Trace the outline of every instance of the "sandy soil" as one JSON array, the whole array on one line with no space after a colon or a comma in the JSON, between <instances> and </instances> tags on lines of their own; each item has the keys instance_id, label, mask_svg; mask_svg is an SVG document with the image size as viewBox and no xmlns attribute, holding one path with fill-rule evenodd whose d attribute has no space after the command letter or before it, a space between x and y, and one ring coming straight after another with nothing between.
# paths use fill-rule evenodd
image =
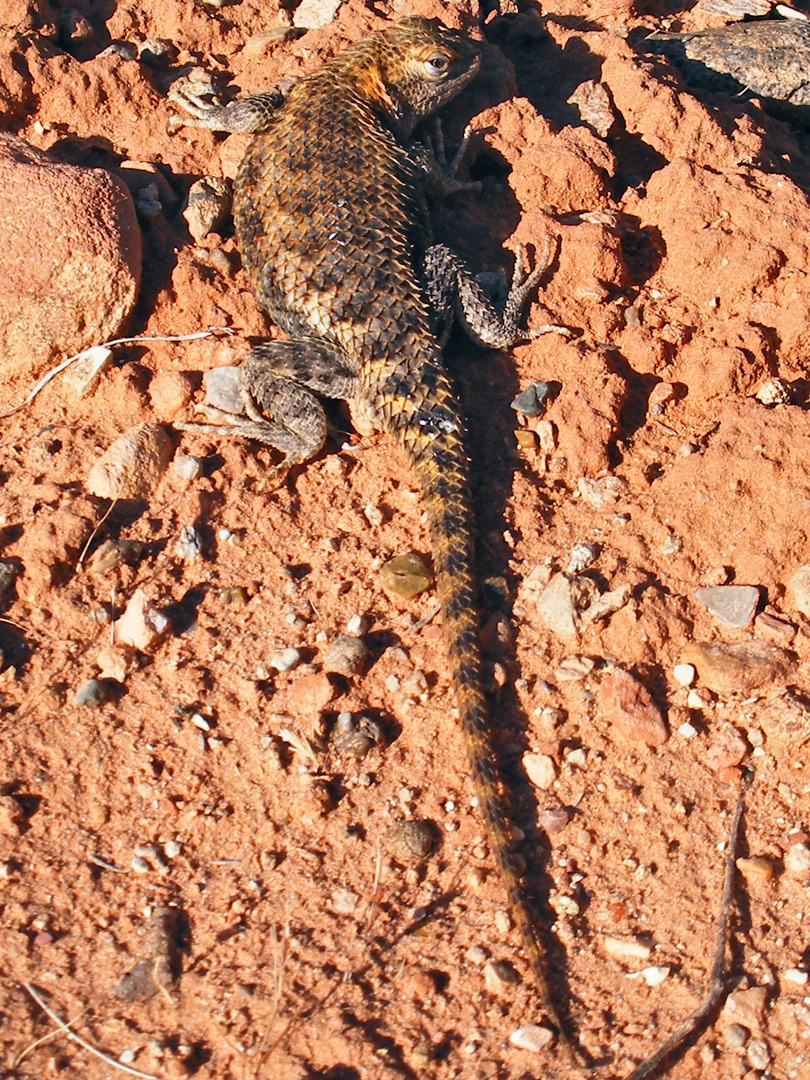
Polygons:
<instances>
[{"instance_id":1,"label":"sandy soil","mask_svg":"<svg viewBox=\"0 0 810 1080\"><path fill-rule=\"evenodd\" d=\"M553 1046L536 1053L510 1044L515 1029L542 1019L476 815L449 688L433 592L405 602L380 587L379 568L391 554L428 550L413 477L384 440L359 440L340 407L325 452L274 490L262 490L271 450L173 432L173 446L203 460L202 476L186 481L171 466L146 502L115 505L86 493L86 476L105 448L135 423L186 418L205 369L236 362L269 327L247 288L230 228L194 244L180 212L190 184L202 174L232 175L246 143L191 129L168 134L167 86L192 65L205 67L228 93L247 93L312 68L387 18L416 11L472 27L471 4L344 2L331 26L296 37L258 35L291 22L274 0L213 6L176 0L76 1L72 14L22 2L3 24L5 127L64 160L157 182L162 210L142 219L145 275L131 333L178 335L223 325L235 336L119 349L93 396L80 399L59 379L0 429L0 554L16 571L0 620L0 1060L10 1076L112 1077L113 1069L58 1033L21 985L27 981L94 1046L150 1076L290 1079L575 1077ZM810 558L806 357L810 343L807 137L740 100L690 91L666 63L633 47L645 29L720 26L724 18L681 8L595 0L490 23L483 75L447 112L450 142L472 118L474 134L464 169L484 187L436 209L436 229L478 268L509 271L516 241L538 246L550 229L560 246L529 321L559 320L579 331L573 340L547 336L503 354L478 355L458 336L447 351L470 426L487 651L493 666L492 713L539 917L545 923L556 1002L604 1077L622 1077L698 1003L712 958L726 837L744 766L756 770L744 818L743 856L728 969L741 996L670 1067L673 1078L806 1077L810 1064L808 878L799 847L810 833L808 620L788 582ZM544 625L537 595L578 543L599 544L600 558L584 574L600 592L630 586L624 607L567 638ZM773 644L787 653L758 686L746 662L683 687L672 673L696 642ZM650 691L671 736L650 748L603 688L606 670L627 669ZM143 651L116 644L110 627L139 588L169 620L170 632ZM750 584L761 591L757 618L739 630L723 626L694 595L700 586ZM358 614L371 657L363 673L325 674L325 652ZM330 738L340 713L366 718L382 739L357 759ZM520 425L509 402L535 379L560 384L543 420ZM151 64L99 53L112 41L166 40L170 52ZM598 135L568 99L588 79L607 87ZM138 541L128 560L105 570L92 553L106 540ZM410 856L402 822L429 822L432 852ZM102 700L94 709L75 702L85 680L104 677ZM177 550L183 526L198 528L203 552L192 560ZM546 788L530 783L524 753L542 754ZM766 405L755 395L777 377L788 403ZM278 672L273 656L293 646L300 662ZM651 987L640 971L667 968L667 978Z\"/></svg>"}]
</instances>

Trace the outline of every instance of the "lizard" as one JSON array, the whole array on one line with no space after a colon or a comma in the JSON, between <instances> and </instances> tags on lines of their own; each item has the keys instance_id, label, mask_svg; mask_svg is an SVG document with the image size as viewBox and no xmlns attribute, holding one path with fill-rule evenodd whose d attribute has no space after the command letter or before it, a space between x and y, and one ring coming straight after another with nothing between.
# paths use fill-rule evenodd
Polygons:
<instances>
[{"instance_id":1,"label":"lizard","mask_svg":"<svg viewBox=\"0 0 810 1080\"><path fill-rule=\"evenodd\" d=\"M398 444L417 476L427 516L447 654L472 777L491 852L497 864L547 1018L568 1043L550 992L541 939L529 909L492 738L483 676L473 546L473 526L463 423L441 355L454 317L480 346L501 349L549 330L568 333L563 326L522 330L519 318L527 298L547 268L550 247L530 274L518 250L511 288L501 311L491 302L466 264L447 246L432 243L427 198L463 187L453 177L467 137L446 172L428 148L412 139L417 125L454 97L478 74L482 53L472 38L421 17L406 17L356 43L289 88L268 90L221 106L176 97L191 114L191 125L254 134L233 186L235 232L250 285L260 304L290 338L257 345L241 364L247 418L225 424L177 424L181 429L235 434L268 443L285 454L279 473L318 454L326 437L326 417L316 394L348 401L355 427L382 430Z\"/></svg>"},{"instance_id":2,"label":"lizard","mask_svg":"<svg viewBox=\"0 0 810 1080\"><path fill-rule=\"evenodd\" d=\"M348 47L311 75L221 106L186 90L173 97L191 116L183 124L254 135L233 185L235 231L247 277L258 302L289 338L259 343L241 364L245 417L213 415L214 424L175 422L180 430L241 436L268 444L285 455L276 474L312 459L324 445L328 428L319 395L347 401L356 427L383 431L398 445L417 476L427 517L451 678L475 789L488 840L547 1020L553 1025L570 1061L581 1066L583 1057L568 1036L552 997L541 935L532 916L497 755L485 692L476 593L473 523L464 426L441 355L454 318L481 347L504 348L546 332L571 333L564 327L545 325L528 331L520 326L524 304L548 266L551 244L529 274L518 249L511 288L500 310L489 299L468 266L450 247L432 242L427 199L466 187L454 178L468 135L450 165L413 137L418 125L461 91L478 73L482 52L473 39L434 20L408 16ZM728 930L734 855L742 797L732 827L712 983L702 1003L627 1079L642 1080L682 1044L723 995L722 969Z\"/></svg>"}]
</instances>

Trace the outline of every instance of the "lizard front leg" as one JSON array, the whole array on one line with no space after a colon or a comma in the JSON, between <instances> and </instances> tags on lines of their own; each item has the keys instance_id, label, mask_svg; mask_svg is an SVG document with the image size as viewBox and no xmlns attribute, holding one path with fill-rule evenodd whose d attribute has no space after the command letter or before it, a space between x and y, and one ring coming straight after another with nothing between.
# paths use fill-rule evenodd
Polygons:
<instances>
[{"instance_id":1,"label":"lizard front leg","mask_svg":"<svg viewBox=\"0 0 810 1080\"><path fill-rule=\"evenodd\" d=\"M237 99L225 105L219 101L211 84L197 84L182 79L173 84L168 93L168 100L186 112L188 116L172 116L169 122L170 131L174 132L181 127L194 127L229 133L257 134L267 129L277 111L284 103L296 80L290 78L281 80L278 84L265 91Z\"/></svg>"},{"instance_id":2,"label":"lizard front leg","mask_svg":"<svg viewBox=\"0 0 810 1080\"><path fill-rule=\"evenodd\" d=\"M501 309L492 302L466 262L448 246L441 244L431 246L425 253L423 269L427 298L437 326L445 331L444 338L448 335L452 320L456 319L471 339L483 347L500 349L509 347L518 341L532 339L546 333L555 333L569 338L573 333L570 328L554 324L545 324L528 330L521 326L522 312L528 297L548 267L551 260L552 241L549 236L543 257L533 271L526 273L521 247L517 249L512 283L504 305Z\"/></svg>"}]
</instances>

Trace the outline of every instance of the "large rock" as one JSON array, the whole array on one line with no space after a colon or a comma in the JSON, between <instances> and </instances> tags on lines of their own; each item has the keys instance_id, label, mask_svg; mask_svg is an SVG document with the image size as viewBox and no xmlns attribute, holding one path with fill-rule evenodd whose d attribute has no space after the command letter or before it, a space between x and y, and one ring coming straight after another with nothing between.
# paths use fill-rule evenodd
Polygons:
<instances>
[{"instance_id":1,"label":"large rock","mask_svg":"<svg viewBox=\"0 0 810 1080\"><path fill-rule=\"evenodd\" d=\"M0 189L3 193L3 210L0 220L0 380L3 389L0 410L16 403L33 380L55 361L116 336L136 302L141 270L141 237L131 196L122 181L105 171L60 164L13 135L0 134Z\"/></svg>"}]
</instances>

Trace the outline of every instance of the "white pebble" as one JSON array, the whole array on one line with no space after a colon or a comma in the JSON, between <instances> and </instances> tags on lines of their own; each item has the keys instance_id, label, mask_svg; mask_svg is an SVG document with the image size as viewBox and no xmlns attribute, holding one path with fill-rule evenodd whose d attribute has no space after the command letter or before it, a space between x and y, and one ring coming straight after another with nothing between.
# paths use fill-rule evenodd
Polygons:
<instances>
[{"instance_id":1,"label":"white pebble","mask_svg":"<svg viewBox=\"0 0 810 1080\"><path fill-rule=\"evenodd\" d=\"M152 859L159 854L158 849L154 844L140 844L135 847L134 852L137 857L148 859Z\"/></svg>"},{"instance_id":2,"label":"white pebble","mask_svg":"<svg viewBox=\"0 0 810 1080\"><path fill-rule=\"evenodd\" d=\"M133 871L138 874L146 874L150 873L151 868L148 862L143 857L135 856L131 861L130 866Z\"/></svg>"},{"instance_id":3,"label":"white pebble","mask_svg":"<svg viewBox=\"0 0 810 1080\"><path fill-rule=\"evenodd\" d=\"M175 457L173 464L173 469L177 477L185 481L192 481L202 476L203 464L201 460L193 455L182 454Z\"/></svg>"},{"instance_id":4,"label":"white pebble","mask_svg":"<svg viewBox=\"0 0 810 1080\"><path fill-rule=\"evenodd\" d=\"M180 853L182 849L180 844L177 841L171 840L165 843L164 848L164 852L167 858L171 859L177 857Z\"/></svg>"},{"instance_id":5,"label":"white pebble","mask_svg":"<svg viewBox=\"0 0 810 1080\"><path fill-rule=\"evenodd\" d=\"M587 762L587 752L583 749L579 748L570 751L566 757L566 761L571 764L579 767L584 768Z\"/></svg>"},{"instance_id":6,"label":"white pebble","mask_svg":"<svg viewBox=\"0 0 810 1080\"><path fill-rule=\"evenodd\" d=\"M301 660L301 654L296 648L288 647L277 652L271 656L268 662L269 666L279 672L285 672L290 670L296 666Z\"/></svg>"},{"instance_id":7,"label":"white pebble","mask_svg":"<svg viewBox=\"0 0 810 1080\"><path fill-rule=\"evenodd\" d=\"M677 730L682 737L689 739L695 738L698 733L697 729L688 721L680 725Z\"/></svg>"},{"instance_id":8,"label":"white pebble","mask_svg":"<svg viewBox=\"0 0 810 1080\"><path fill-rule=\"evenodd\" d=\"M191 715L191 722L200 730L204 732L208 732L212 730L212 726L208 719L198 712Z\"/></svg>"},{"instance_id":9,"label":"white pebble","mask_svg":"<svg viewBox=\"0 0 810 1080\"><path fill-rule=\"evenodd\" d=\"M651 966L642 970L641 974L648 986L655 987L661 984L669 976L671 969L669 966Z\"/></svg>"},{"instance_id":10,"label":"white pebble","mask_svg":"<svg viewBox=\"0 0 810 1080\"><path fill-rule=\"evenodd\" d=\"M783 979L799 986L806 986L810 977L808 972L798 968L789 968L784 973Z\"/></svg>"},{"instance_id":11,"label":"white pebble","mask_svg":"<svg viewBox=\"0 0 810 1080\"><path fill-rule=\"evenodd\" d=\"M346 633L352 636L362 637L370 630L371 620L368 615L355 614L347 621L346 628Z\"/></svg>"},{"instance_id":12,"label":"white pebble","mask_svg":"<svg viewBox=\"0 0 810 1080\"><path fill-rule=\"evenodd\" d=\"M651 948L636 938L620 938L609 936L604 936L603 943L605 950L609 955L622 960L647 960L651 954Z\"/></svg>"},{"instance_id":13,"label":"white pebble","mask_svg":"<svg viewBox=\"0 0 810 1080\"><path fill-rule=\"evenodd\" d=\"M696 668L691 664L684 663L676 665L673 669L673 676L678 683L685 687L691 686L695 680L696 676Z\"/></svg>"},{"instance_id":14,"label":"white pebble","mask_svg":"<svg viewBox=\"0 0 810 1080\"><path fill-rule=\"evenodd\" d=\"M764 1039L752 1039L748 1044L746 1048L746 1056L751 1067L758 1071L763 1071L768 1068L771 1061L771 1055L769 1047Z\"/></svg>"},{"instance_id":15,"label":"white pebble","mask_svg":"<svg viewBox=\"0 0 810 1080\"><path fill-rule=\"evenodd\" d=\"M552 785L556 777L556 768L553 758L547 755L527 752L523 754L522 761L528 779L534 786L542 790L548 790Z\"/></svg>"},{"instance_id":16,"label":"white pebble","mask_svg":"<svg viewBox=\"0 0 810 1080\"><path fill-rule=\"evenodd\" d=\"M810 848L807 844L801 843L795 843L789 847L784 857L784 864L786 872L795 876L802 876L810 871Z\"/></svg>"},{"instance_id":17,"label":"white pebble","mask_svg":"<svg viewBox=\"0 0 810 1080\"><path fill-rule=\"evenodd\" d=\"M701 710L705 708L706 703L698 691L694 690L690 690L687 696L687 705L690 709Z\"/></svg>"},{"instance_id":18,"label":"white pebble","mask_svg":"<svg viewBox=\"0 0 810 1080\"><path fill-rule=\"evenodd\" d=\"M479 966L483 965L487 960L489 956L487 950L480 946L472 946L465 952L465 959L469 962Z\"/></svg>"},{"instance_id":19,"label":"white pebble","mask_svg":"<svg viewBox=\"0 0 810 1080\"><path fill-rule=\"evenodd\" d=\"M513 1031L509 1037L510 1044L519 1049L537 1053L543 1051L554 1041L555 1035L550 1029L533 1024L526 1024Z\"/></svg>"},{"instance_id":20,"label":"white pebble","mask_svg":"<svg viewBox=\"0 0 810 1080\"><path fill-rule=\"evenodd\" d=\"M118 1059L120 1063L128 1065L134 1063L136 1056L136 1051L129 1049L124 1051L120 1054Z\"/></svg>"}]
</instances>

